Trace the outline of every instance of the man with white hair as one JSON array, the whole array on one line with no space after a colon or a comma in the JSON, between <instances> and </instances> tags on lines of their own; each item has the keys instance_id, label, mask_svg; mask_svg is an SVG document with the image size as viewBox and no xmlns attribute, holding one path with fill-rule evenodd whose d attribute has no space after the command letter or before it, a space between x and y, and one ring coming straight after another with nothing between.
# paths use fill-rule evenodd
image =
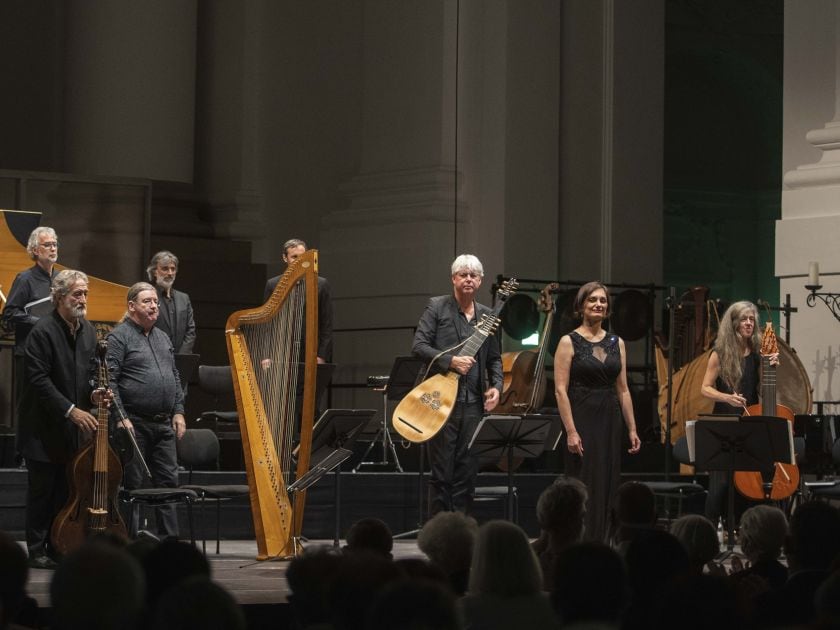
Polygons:
<instances>
[{"instance_id":1,"label":"man with white hair","mask_svg":"<svg viewBox=\"0 0 840 630\"><path fill-rule=\"evenodd\" d=\"M55 275L52 285L53 312L39 320L28 335L25 350L26 382L19 406L20 425L17 437L19 451L26 457L28 476L26 516L26 536L31 566L37 568L55 568L55 562L49 557L48 536L53 519L66 502L68 494L66 466L79 447L83 436L90 437L97 426L97 419L90 413L92 388L91 381L92 361L97 342L95 328L85 319L88 293L88 277L80 271L64 270Z\"/></svg>"},{"instance_id":2,"label":"man with white hair","mask_svg":"<svg viewBox=\"0 0 840 630\"><path fill-rule=\"evenodd\" d=\"M490 412L497 406L503 383L503 371L498 337L494 335L482 344L475 356L459 355L465 341L471 336L482 316L491 312L490 308L474 301L483 277L483 266L477 257L468 254L457 256L450 269L454 293L430 298L418 325L414 339L413 354L433 364L430 373L444 373L454 371L461 375L455 405L447 422L428 443L432 482L434 489L430 510L433 515L443 510L467 512L471 506L478 468L476 459L469 453L468 445L484 412Z\"/></svg>"}]
</instances>

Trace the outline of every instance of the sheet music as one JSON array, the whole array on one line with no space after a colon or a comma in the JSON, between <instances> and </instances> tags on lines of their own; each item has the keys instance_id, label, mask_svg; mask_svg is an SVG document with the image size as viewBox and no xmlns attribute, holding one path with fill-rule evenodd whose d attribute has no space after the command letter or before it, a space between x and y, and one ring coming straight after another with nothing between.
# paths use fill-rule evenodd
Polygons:
<instances>
[{"instance_id":1,"label":"sheet music","mask_svg":"<svg viewBox=\"0 0 840 630\"><path fill-rule=\"evenodd\" d=\"M689 462L693 463L695 460L695 426L698 420L688 420L686 423L685 432L689 455Z\"/></svg>"},{"instance_id":2,"label":"sheet music","mask_svg":"<svg viewBox=\"0 0 840 630\"><path fill-rule=\"evenodd\" d=\"M45 297L28 303L24 307L24 311L28 314L35 316L42 317L50 313L53 309L50 295Z\"/></svg>"}]
</instances>

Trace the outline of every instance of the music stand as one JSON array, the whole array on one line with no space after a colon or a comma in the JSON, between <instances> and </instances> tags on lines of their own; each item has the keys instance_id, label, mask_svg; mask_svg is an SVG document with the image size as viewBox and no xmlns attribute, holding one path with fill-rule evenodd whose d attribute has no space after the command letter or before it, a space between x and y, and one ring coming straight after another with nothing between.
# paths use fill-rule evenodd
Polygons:
<instances>
[{"instance_id":1,"label":"music stand","mask_svg":"<svg viewBox=\"0 0 840 630\"><path fill-rule=\"evenodd\" d=\"M504 457L507 459L508 513L511 517L514 513L513 496L513 458L535 458L545 450L552 427L552 416L532 414L523 416L509 415L492 415L484 417L480 422L469 444L469 450L477 459L496 462ZM559 433L555 439L555 446L559 437Z\"/></svg>"},{"instance_id":2,"label":"music stand","mask_svg":"<svg viewBox=\"0 0 840 630\"><path fill-rule=\"evenodd\" d=\"M727 550L731 553L734 547L734 483L733 472L738 471L764 471L772 469L774 462L795 463L793 451L791 423L783 418L771 416L742 416L739 421L725 420L702 420L695 423L695 449L694 466L700 470L727 472L729 478L728 497L728 535Z\"/></svg>"},{"instance_id":3,"label":"music stand","mask_svg":"<svg viewBox=\"0 0 840 630\"><path fill-rule=\"evenodd\" d=\"M388 420L390 416L388 412L388 400L400 400L415 387L419 375L426 365L423 360L413 356L397 356L394 361L390 374L384 387L375 389L383 392L383 414L380 427L368 446L354 470L355 473L364 465L389 465L388 456L389 450L392 455L397 472L404 472L398 459L395 446L388 427ZM380 438L381 435L382 461L364 461Z\"/></svg>"},{"instance_id":4,"label":"music stand","mask_svg":"<svg viewBox=\"0 0 840 630\"><path fill-rule=\"evenodd\" d=\"M339 547L340 531L340 486L341 464L352 455L352 446L361 430L370 420L376 412L375 410L361 409L331 409L324 412L313 427L313 432L309 471L288 487L293 491L298 491L309 487L334 468L334 487L335 525L334 546Z\"/></svg>"}]
</instances>

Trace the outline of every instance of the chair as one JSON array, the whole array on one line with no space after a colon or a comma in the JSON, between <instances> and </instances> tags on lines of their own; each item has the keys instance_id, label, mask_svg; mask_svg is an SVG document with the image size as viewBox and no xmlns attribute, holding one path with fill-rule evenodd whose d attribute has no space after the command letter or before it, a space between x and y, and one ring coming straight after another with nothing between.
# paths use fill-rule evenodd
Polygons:
<instances>
[{"instance_id":1,"label":"chair","mask_svg":"<svg viewBox=\"0 0 840 630\"><path fill-rule=\"evenodd\" d=\"M664 509L666 521L670 524L674 517L672 510L674 502L676 502L676 517L683 516L683 504L686 498L701 496L707 495L706 489L692 479L691 481L647 481L643 483L649 487L656 498L662 502ZM673 446L672 454L675 460L682 464L691 464L686 437L682 436Z\"/></svg>"},{"instance_id":2,"label":"chair","mask_svg":"<svg viewBox=\"0 0 840 630\"><path fill-rule=\"evenodd\" d=\"M840 480L823 481L805 482L804 486L808 489L809 498L812 500L822 499L827 501L836 500L840 500ZM836 469L840 467L840 438L834 442L832 449L832 460Z\"/></svg>"},{"instance_id":3,"label":"chair","mask_svg":"<svg viewBox=\"0 0 840 630\"><path fill-rule=\"evenodd\" d=\"M195 545L195 539L192 512L192 505L198 499L198 495L194 490L182 487L176 488L143 488L131 490L121 489L119 493L119 500L129 505L130 509L130 523L135 522L135 518L139 516L139 511L142 506L159 507L172 504L183 503L186 507L187 512L191 543Z\"/></svg>"},{"instance_id":4,"label":"chair","mask_svg":"<svg viewBox=\"0 0 840 630\"><path fill-rule=\"evenodd\" d=\"M188 483L181 487L190 490L195 493L200 501L200 518L202 526L202 550L206 555L206 538L204 526L204 504L206 500L216 501L216 554L220 554L220 510L222 502L249 495L249 486L242 484L192 484L192 474L194 469L210 465L212 470L217 470L220 447L217 435L211 429L188 429L177 445L179 461L188 471Z\"/></svg>"},{"instance_id":5,"label":"chair","mask_svg":"<svg viewBox=\"0 0 840 630\"><path fill-rule=\"evenodd\" d=\"M237 411L210 410L202 412L197 420L205 426L212 428L219 440L225 442L233 442L236 448L240 470L244 468L244 463L241 446L241 438L238 415ZM207 365L198 365L198 386L205 392L213 396L213 404L217 405L226 400L229 402L233 399L234 393L233 383L230 365L215 366Z\"/></svg>"},{"instance_id":6,"label":"chair","mask_svg":"<svg viewBox=\"0 0 840 630\"><path fill-rule=\"evenodd\" d=\"M509 514L509 506L508 486L479 486L475 488L473 502L484 502L501 501L503 506L504 514L505 519L518 524L519 509L518 498L518 492L516 486L511 487L511 495L513 499L513 514Z\"/></svg>"}]
</instances>

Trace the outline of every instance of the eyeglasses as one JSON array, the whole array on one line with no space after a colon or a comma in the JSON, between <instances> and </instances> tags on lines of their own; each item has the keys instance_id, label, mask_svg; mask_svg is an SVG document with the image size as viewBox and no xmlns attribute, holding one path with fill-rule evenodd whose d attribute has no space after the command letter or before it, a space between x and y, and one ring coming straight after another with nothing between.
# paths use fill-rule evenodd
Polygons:
<instances>
[{"instance_id":1,"label":"eyeglasses","mask_svg":"<svg viewBox=\"0 0 840 630\"><path fill-rule=\"evenodd\" d=\"M153 304L157 306L159 302L157 298L147 298L139 301L135 300L130 301L135 304L139 303L147 306Z\"/></svg>"},{"instance_id":2,"label":"eyeglasses","mask_svg":"<svg viewBox=\"0 0 840 630\"><path fill-rule=\"evenodd\" d=\"M49 242L45 242L40 244L40 246L46 249L57 249L59 245L57 241L53 241Z\"/></svg>"}]
</instances>

